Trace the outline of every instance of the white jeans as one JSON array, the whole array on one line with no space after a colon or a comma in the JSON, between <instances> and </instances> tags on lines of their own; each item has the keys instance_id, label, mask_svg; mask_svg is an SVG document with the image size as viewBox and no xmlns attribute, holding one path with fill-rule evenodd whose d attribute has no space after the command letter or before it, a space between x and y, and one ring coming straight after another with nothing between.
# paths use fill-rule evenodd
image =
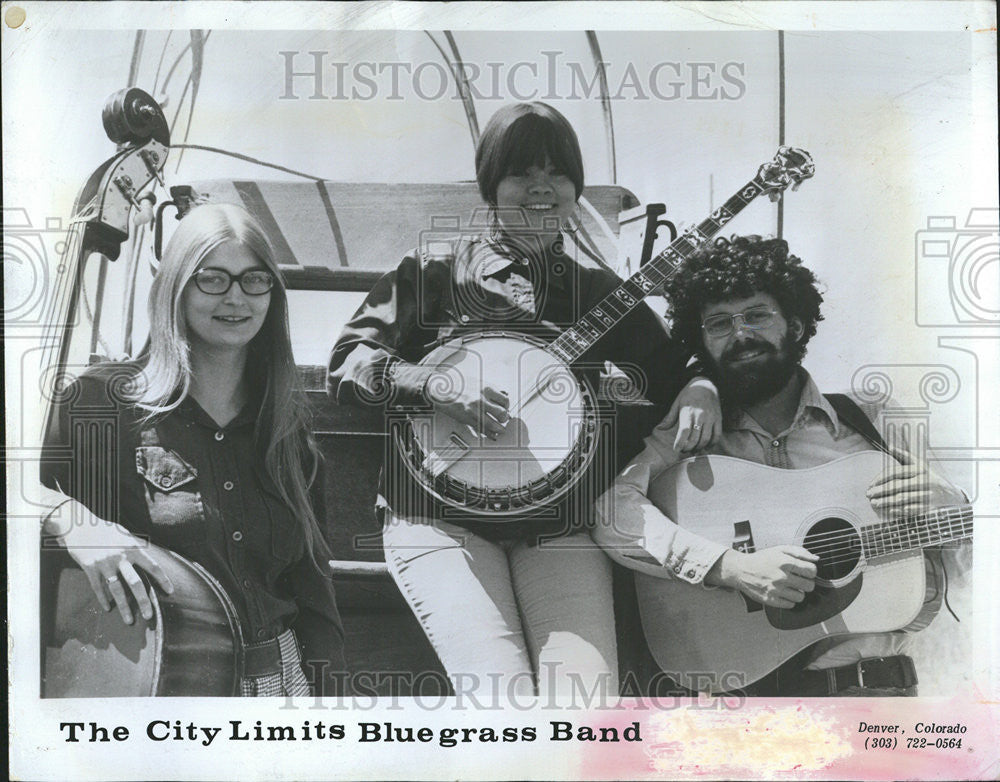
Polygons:
<instances>
[{"instance_id":1,"label":"white jeans","mask_svg":"<svg viewBox=\"0 0 1000 782\"><path fill-rule=\"evenodd\" d=\"M456 692L503 698L529 696L574 698L578 706L617 696L617 660L610 560L586 534L576 534L532 547L522 541L493 542L450 523L423 518L404 518L387 512L383 532L386 561L396 582L445 667Z\"/></svg>"}]
</instances>

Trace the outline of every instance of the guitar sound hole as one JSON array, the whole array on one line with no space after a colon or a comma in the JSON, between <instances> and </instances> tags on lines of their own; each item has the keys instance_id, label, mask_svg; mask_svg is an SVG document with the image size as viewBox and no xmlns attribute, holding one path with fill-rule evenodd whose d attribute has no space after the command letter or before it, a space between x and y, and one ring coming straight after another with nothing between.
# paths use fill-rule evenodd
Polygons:
<instances>
[{"instance_id":1,"label":"guitar sound hole","mask_svg":"<svg viewBox=\"0 0 1000 782\"><path fill-rule=\"evenodd\" d=\"M806 549L820 557L817 567L817 578L832 581L845 577L857 566L862 554L860 538L855 528L846 520L834 517L829 517L821 520L811 527L802 544Z\"/></svg>"}]
</instances>

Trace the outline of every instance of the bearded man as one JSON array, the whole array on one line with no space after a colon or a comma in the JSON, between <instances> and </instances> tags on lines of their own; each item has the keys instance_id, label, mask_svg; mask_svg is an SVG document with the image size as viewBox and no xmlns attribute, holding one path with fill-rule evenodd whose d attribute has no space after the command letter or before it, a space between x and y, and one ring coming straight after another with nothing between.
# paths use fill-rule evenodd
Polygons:
<instances>
[{"instance_id":1,"label":"bearded man","mask_svg":"<svg viewBox=\"0 0 1000 782\"><path fill-rule=\"evenodd\" d=\"M783 469L809 469L857 452L879 448L896 459L866 490L872 506L883 518L910 516L934 507L968 503L963 492L932 472L908 451L906 442L886 443L877 428L879 406L858 402L845 395L823 395L801 363L808 342L817 330L822 300L815 275L790 253L786 241L749 236L719 239L686 259L666 286L673 317L673 334L698 356L719 389L723 407L722 432L702 454L723 455ZM674 449L675 428L663 422L646 438L644 451L628 465L599 504L594 538L615 561L633 570L665 579L679 579L694 589L721 587L741 592L749 601L773 609L792 609L816 588L818 557L802 546L789 544L749 551L706 538L670 519L647 498L651 482L687 455ZM787 659L770 674L739 691L755 696L915 695L916 672L907 651L911 637L906 631L830 636ZM929 585L941 584L941 552L925 552ZM662 669L671 670L669 660L656 659ZM672 627L670 632L685 633L684 625ZM727 517L738 509L719 508Z\"/></svg>"}]
</instances>

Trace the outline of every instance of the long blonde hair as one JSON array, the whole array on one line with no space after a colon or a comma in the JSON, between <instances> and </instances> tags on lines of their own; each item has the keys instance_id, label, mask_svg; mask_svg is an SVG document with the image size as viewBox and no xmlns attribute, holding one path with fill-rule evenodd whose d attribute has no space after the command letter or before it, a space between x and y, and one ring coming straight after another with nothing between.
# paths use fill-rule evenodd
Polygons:
<instances>
[{"instance_id":1,"label":"long blonde hair","mask_svg":"<svg viewBox=\"0 0 1000 782\"><path fill-rule=\"evenodd\" d=\"M236 242L248 249L276 278L263 326L249 345L245 378L252 388L263 388L255 429L255 444L267 475L303 526L310 556L329 553L309 498L309 489L318 474L320 455L310 434L308 406L292 353L288 322L287 293L269 242L260 224L243 208L230 204L205 204L196 207L181 220L166 247L148 298L150 341L144 368L132 401L146 412L147 421L174 410L189 394L191 383L190 348L182 303L183 289L209 253L223 243Z\"/></svg>"}]
</instances>

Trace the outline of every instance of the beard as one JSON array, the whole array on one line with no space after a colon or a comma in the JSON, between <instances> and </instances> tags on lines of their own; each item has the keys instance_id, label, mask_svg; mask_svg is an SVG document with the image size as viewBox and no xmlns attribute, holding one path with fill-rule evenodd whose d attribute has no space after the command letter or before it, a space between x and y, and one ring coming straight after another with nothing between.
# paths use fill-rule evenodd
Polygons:
<instances>
[{"instance_id":1,"label":"beard","mask_svg":"<svg viewBox=\"0 0 1000 782\"><path fill-rule=\"evenodd\" d=\"M786 332L777 348L769 342L752 338L742 340L725 351L718 361L706 353L703 357L710 375L718 387L723 407L730 410L741 407L748 407L770 399L785 387L797 370L799 362L791 335ZM735 356L748 349L762 350L762 355L745 366L734 363Z\"/></svg>"}]
</instances>

